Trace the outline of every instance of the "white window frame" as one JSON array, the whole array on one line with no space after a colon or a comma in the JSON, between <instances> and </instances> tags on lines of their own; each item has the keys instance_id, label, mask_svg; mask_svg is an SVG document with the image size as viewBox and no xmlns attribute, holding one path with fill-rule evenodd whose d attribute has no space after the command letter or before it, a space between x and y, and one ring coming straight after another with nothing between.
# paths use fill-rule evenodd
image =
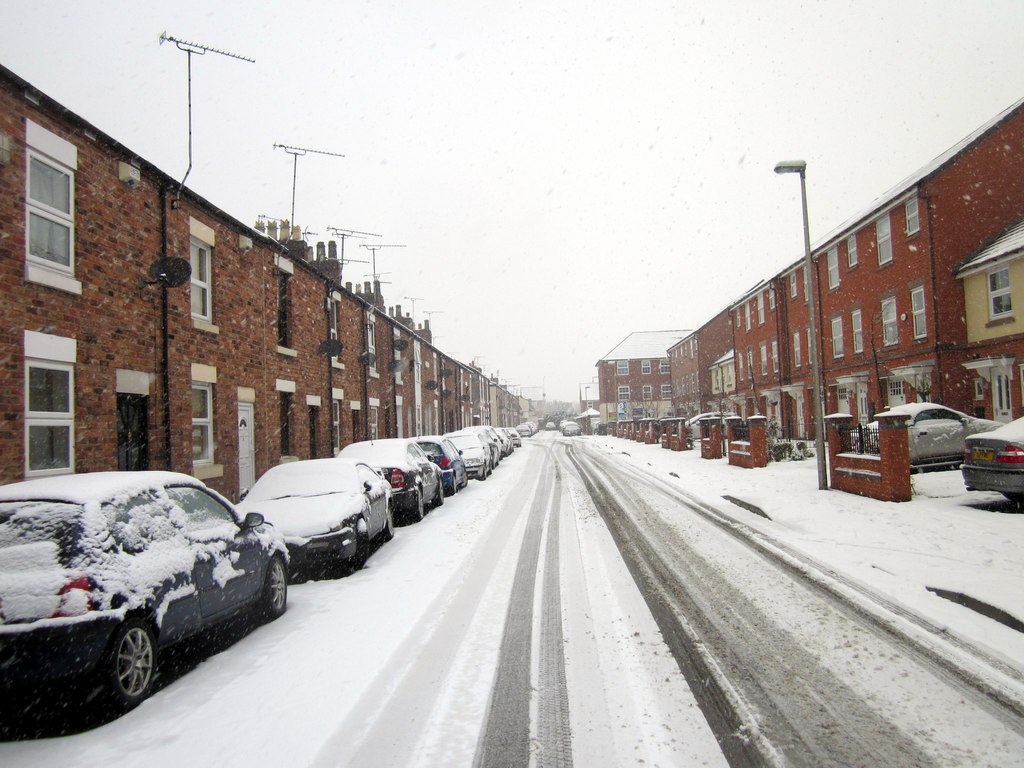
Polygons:
<instances>
[{"instance_id":1,"label":"white window frame","mask_svg":"<svg viewBox=\"0 0 1024 768\"><path fill-rule=\"evenodd\" d=\"M858 255L856 233L847 237L846 240L847 255L848 257L847 261L850 268L857 266L858 262Z\"/></svg>"},{"instance_id":2,"label":"white window frame","mask_svg":"<svg viewBox=\"0 0 1024 768\"><path fill-rule=\"evenodd\" d=\"M858 354L863 352L863 340L862 317L860 309L851 310L851 334L852 338L853 352Z\"/></svg>"},{"instance_id":3,"label":"white window frame","mask_svg":"<svg viewBox=\"0 0 1024 768\"><path fill-rule=\"evenodd\" d=\"M75 376L73 364L39 359L25 358L25 393L24 404L25 412L24 455L26 477L41 477L72 473L75 468ZM31 392L30 382L32 370L43 369L67 373L68 397L68 407L66 411L32 411L30 402ZM68 440L67 451L69 465L61 467L48 467L40 469L31 467L31 433L34 428L67 428Z\"/></svg>"},{"instance_id":4,"label":"white window frame","mask_svg":"<svg viewBox=\"0 0 1024 768\"><path fill-rule=\"evenodd\" d=\"M663 359L659 361L659 373L664 374L670 373L671 371L670 361L667 359Z\"/></svg>"},{"instance_id":5,"label":"white window frame","mask_svg":"<svg viewBox=\"0 0 1024 768\"><path fill-rule=\"evenodd\" d=\"M838 288L840 283L838 256L838 248L834 247L828 250L826 257L827 261L828 285L830 290Z\"/></svg>"},{"instance_id":6,"label":"white window frame","mask_svg":"<svg viewBox=\"0 0 1024 768\"><path fill-rule=\"evenodd\" d=\"M906 233L908 236L913 235L920 231L919 202L917 198L909 199L905 204L906 226Z\"/></svg>"},{"instance_id":7,"label":"white window frame","mask_svg":"<svg viewBox=\"0 0 1024 768\"><path fill-rule=\"evenodd\" d=\"M1012 312L1012 299L1009 266L1005 264L997 268L991 270L987 273L986 282L988 297L989 318L993 320L1009 316ZM992 281L1000 275L1005 275L1005 283L994 287ZM997 310L997 301L1000 305ZM1001 303L1005 298L1005 304Z\"/></svg>"},{"instance_id":8,"label":"white window frame","mask_svg":"<svg viewBox=\"0 0 1024 768\"><path fill-rule=\"evenodd\" d=\"M898 344L899 339L897 310L895 297L889 297L881 301L881 317L883 336L883 346L893 346Z\"/></svg>"},{"instance_id":9,"label":"white window frame","mask_svg":"<svg viewBox=\"0 0 1024 768\"><path fill-rule=\"evenodd\" d=\"M778 373L779 371L778 346L778 342L775 338L771 342L771 346L772 368L774 373Z\"/></svg>"},{"instance_id":10,"label":"white window frame","mask_svg":"<svg viewBox=\"0 0 1024 768\"><path fill-rule=\"evenodd\" d=\"M376 323L375 318L371 312L367 320L366 328L367 340L367 351L370 356L371 363L368 367L371 372L377 372L376 347Z\"/></svg>"},{"instance_id":11,"label":"white window frame","mask_svg":"<svg viewBox=\"0 0 1024 768\"><path fill-rule=\"evenodd\" d=\"M672 384L662 384L661 386L660 395L661 399L670 399L672 396Z\"/></svg>"},{"instance_id":12,"label":"white window frame","mask_svg":"<svg viewBox=\"0 0 1024 768\"><path fill-rule=\"evenodd\" d=\"M81 283L74 279L76 266L75 251L75 234L76 224L75 203L77 160L77 149L74 145L30 120L26 120L25 213L25 243L26 279L77 294L81 294ZM32 241L32 216L67 229L68 245L67 264L31 253ZM64 211L32 196L32 168L34 162L67 177L68 208Z\"/></svg>"},{"instance_id":13,"label":"white window frame","mask_svg":"<svg viewBox=\"0 0 1024 768\"><path fill-rule=\"evenodd\" d=\"M206 416L196 416L194 406L192 415L193 443L193 465L205 465L212 464L214 460L213 383L193 381L191 387L194 398L196 392L203 392L206 408ZM195 431L197 427L206 430L206 437L203 448L197 457L195 453Z\"/></svg>"},{"instance_id":14,"label":"white window frame","mask_svg":"<svg viewBox=\"0 0 1024 768\"><path fill-rule=\"evenodd\" d=\"M911 289L911 299L913 324L913 333L915 339L921 339L926 338L927 333L926 310L923 285Z\"/></svg>"},{"instance_id":15,"label":"white window frame","mask_svg":"<svg viewBox=\"0 0 1024 768\"><path fill-rule=\"evenodd\" d=\"M799 368L802 366L801 343L800 339L802 333L798 330L793 333L793 360L795 368Z\"/></svg>"},{"instance_id":16,"label":"white window frame","mask_svg":"<svg viewBox=\"0 0 1024 768\"><path fill-rule=\"evenodd\" d=\"M651 360L647 359L641 361L641 374L652 374L652 365Z\"/></svg>"},{"instance_id":17,"label":"white window frame","mask_svg":"<svg viewBox=\"0 0 1024 768\"><path fill-rule=\"evenodd\" d=\"M765 321L765 313L764 292L760 291L757 296L756 301L758 325L764 325Z\"/></svg>"},{"instance_id":18,"label":"white window frame","mask_svg":"<svg viewBox=\"0 0 1024 768\"><path fill-rule=\"evenodd\" d=\"M774 284L768 288L769 306L770 311L774 311L776 307L776 298Z\"/></svg>"},{"instance_id":19,"label":"white window frame","mask_svg":"<svg viewBox=\"0 0 1024 768\"><path fill-rule=\"evenodd\" d=\"M794 271L790 273L790 297L794 299L798 296L798 290L797 273L795 269Z\"/></svg>"},{"instance_id":20,"label":"white window frame","mask_svg":"<svg viewBox=\"0 0 1024 768\"><path fill-rule=\"evenodd\" d=\"M750 331L752 323L751 320L752 316L750 304L749 300L744 304L745 316L745 330Z\"/></svg>"},{"instance_id":21,"label":"white window frame","mask_svg":"<svg viewBox=\"0 0 1024 768\"><path fill-rule=\"evenodd\" d=\"M843 341L843 327L842 316L836 316L831 319L831 327L833 354L833 359L840 359L844 356Z\"/></svg>"},{"instance_id":22,"label":"white window frame","mask_svg":"<svg viewBox=\"0 0 1024 768\"><path fill-rule=\"evenodd\" d=\"M616 363L616 375L629 375L629 360L617 360Z\"/></svg>"},{"instance_id":23,"label":"white window frame","mask_svg":"<svg viewBox=\"0 0 1024 768\"><path fill-rule=\"evenodd\" d=\"M192 268L190 289L191 313L192 317L208 322L213 322L212 308L213 304L212 287L212 246L205 242L193 236L190 240L190 264ZM195 297L198 290L205 298L204 304L198 312L195 305ZM200 276L203 272L205 266L205 278ZM196 269L198 263L201 269Z\"/></svg>"},{"instance_id":24,"label":"white window frame","mask_svg":"<svg viewBox=\"0 0 1024 768\"><path fill-rule=\"evenodd\" d=\"M760 360L761 365L760 368L762 376L767 376L768 372L768 350L766 342L761 342L759 346Z\"/></svg>"},{"instance_id":25,"label":"white window frame","mask_svg":"<svg viewBox=\"0 0 1024 768\"><path fill-rule=\"evenodd\" d=\"M879 266L890 263L893 259L890 217L888 213L876 220L875 224L877 253Z\"/></svg>"},{"instance_id":26,"label":"white window frame","mask_svg":"<svg viewBox=\"0 0 1024 768\"><path fill-rule=\"evenodd\" d=\"M617 402L628 402L630 399L630 389L629 385L620 385L617 389Z\"/></svg>"},{"instance_id":27,"label":"white window frame","mask_svg":"<svg viewBox=\"0 0 1024 768\"><path fill-rule=\"evenodd\" d=\"M646 384L642 386L642 399L645 401L653 401L653 385Z\"/></svg>"}]
</instances>

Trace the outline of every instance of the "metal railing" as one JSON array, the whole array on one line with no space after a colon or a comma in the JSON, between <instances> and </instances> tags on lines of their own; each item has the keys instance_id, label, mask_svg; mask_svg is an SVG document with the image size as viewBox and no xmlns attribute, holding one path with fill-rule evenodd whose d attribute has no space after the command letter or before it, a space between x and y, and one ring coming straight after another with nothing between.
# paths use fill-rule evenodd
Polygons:
<instances>
[{"instance_id":1,"label":"metal railing","mask_svg":"<svg viewBox=\"0 0 1024 768\"><path fill-rule=\"evenodd\" d=\"M740 423L735 423L732 427L732 440L735 441L749 442L750 438L750 433L749 422L742 422Z\"/></svg>"},{"instance_id":2,"label":"metal railing","mask_svg":"<svg viewBox=\"0 0 1024 768\"><path fill-rule=\"evenodd\" d=\"M878 427L871 427L861 424L837 429L840 442L840 452L880 455Z\"/></svg>"}]
</instances>

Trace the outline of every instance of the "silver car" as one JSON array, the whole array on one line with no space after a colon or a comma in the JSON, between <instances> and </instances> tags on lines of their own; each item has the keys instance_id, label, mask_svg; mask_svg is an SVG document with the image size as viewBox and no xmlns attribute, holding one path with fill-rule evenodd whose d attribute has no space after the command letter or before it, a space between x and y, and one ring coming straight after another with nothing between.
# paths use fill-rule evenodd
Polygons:
<instances>
[{"instance_id":1,"label":"silver car","mask_svg":"<svg viewBox=\"0 0 1024 768\"><path fill-rule=\"evenodd\" d=\"M887 412L908 416L910 464L915 468L946 467L952 468L960 465L964 460L965 438L976 433L990 431L1003 425L998 422L977 418L936 403L920 402L890 407Z\"/></svg>"}]
</instances>

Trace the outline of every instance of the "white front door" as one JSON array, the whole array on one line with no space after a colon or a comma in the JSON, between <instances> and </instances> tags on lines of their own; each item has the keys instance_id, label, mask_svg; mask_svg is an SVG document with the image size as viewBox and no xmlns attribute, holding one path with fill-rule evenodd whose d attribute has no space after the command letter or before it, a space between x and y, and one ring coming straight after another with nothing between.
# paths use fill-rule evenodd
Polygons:
<instances>
[{"instance_id":1,"label":"white front door","mask_svg":"<svg viewBox=\"0 0 1024 768\"><path fill-rule=\"evenodd\" d=\"M253 440L254 428L254 407L252 403L238 402L238 454L239 488L240 493L251 487L255 483L254 468L254 444Z\"/></svg>"},{"instance_id":2,"label":"white front door","mask_svg":"<svg viewBox=\"0 0 1024 768\"><path fill-rule=\"evenodd\" d=\"M994 420L1006 423L1012 420L1011 395L1011 373L1003 370L993 370L992 377L992 391Z\"/></svg>"}]
</instances>

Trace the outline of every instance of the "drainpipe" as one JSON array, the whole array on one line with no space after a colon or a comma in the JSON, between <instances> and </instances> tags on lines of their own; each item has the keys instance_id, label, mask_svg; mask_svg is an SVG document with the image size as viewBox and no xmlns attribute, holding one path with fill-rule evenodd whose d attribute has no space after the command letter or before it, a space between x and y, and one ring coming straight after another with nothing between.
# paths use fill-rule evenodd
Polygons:
<instances>
[{"instance_id":1,"label":"drainpipe","mask_svg":"<svg viewBox=\"0 0 1024 768\"><path fill-rule=\"evenodd\" d=\"M369 440L369 407L368 382L370 366L368 356L369 352L368 343L369 321L369 305L364 305L363 317L364 321L362 331L362 339L363 359L362 394L362 399L364 440Z\"/></svg>"},{"instance_id":2,"label":"drainpipe","mask_svg":"<svg viewBox=\"0 0 1024 768\"><path fill-rule=\"evenodd\" d=\"M168 296L168 287L161 283L161 374L162 404L164 424L164 439L165 463L168 471L173 471L173 451L171 421L170 384L169 361L169 334L168 323L169 319ZM162 186L160 191L161 203L161 258L166 258L168 254L168 228L167 197L168 191L166 186Z\"/></svg>"},{"instance_id":3,"label":"drainpipe","mask_svg":"<svg viewBox=\"0 0 1024 768\"><path fill-rule=\"evenodd\" d=\"M937 381L932 385L937 387L937 398L932 397L933 401L940 403L944 402L944 382L942 362L942 353L939 338L937 285L931 198L926 195L922 194L925 204L927 217L929 264L930 273L933 334L935 339L934 348L936 360L935 368Z\"/></svg>"}]
</instances>

